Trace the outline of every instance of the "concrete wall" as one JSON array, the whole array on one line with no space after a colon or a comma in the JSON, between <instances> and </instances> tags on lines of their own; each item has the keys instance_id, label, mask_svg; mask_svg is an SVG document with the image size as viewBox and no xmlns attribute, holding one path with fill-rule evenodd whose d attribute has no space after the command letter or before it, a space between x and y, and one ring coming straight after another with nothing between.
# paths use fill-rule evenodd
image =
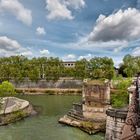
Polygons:
<instances>
[{"instance_id":1,"label":"concrete wall","mask_svg":"<svg viewBox=\"0 0 140 140\"><path fill-rule=\"evenodd\" d=\"M68 79L64 80L66 79L60 79L62 80L55 81L49 80L51 81L41 80L37 81L39 82L33 82L29 80L25 80L22 82L16 83L13 81L9 81L17 88L64 88L62 89L69 88L82 88L83 83L82 80L78 80Z\"/></svg>"},{"instance_id":2,"label":"concrete wall","mask_svg":"<svg viewBox=\"0 0 140 140\"><path fill-rule=\"evenodd\" d=\"M127 112L126 110L110 109L106 112L107 114L106 129L106 131L105 140L120 140L121 134L122 134L122 130L124 125L127 113Z\"/></svg>"}]
</instances>

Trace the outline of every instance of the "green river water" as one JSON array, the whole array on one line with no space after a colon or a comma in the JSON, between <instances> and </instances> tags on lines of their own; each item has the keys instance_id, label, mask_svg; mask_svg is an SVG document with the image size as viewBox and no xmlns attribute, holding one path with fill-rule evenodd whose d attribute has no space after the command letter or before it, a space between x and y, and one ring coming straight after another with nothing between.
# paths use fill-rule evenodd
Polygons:
<instances>
[{"instance_id":1,"label":"green river water","mask_svg":"<svg viewBox=\"0 0 140 140\"><path fill-rule=\"evenodd\" d=\"M104 136L102 135L97 135L91 136L87 134L76 128L66 126L58 123L58 119L69 111L72 107L72 103L80 101L80 97L76 96L54 96L40 95L34 96L29 95L31 96L21 96L19 97L29 101L34 105L40 106L42 109L40 110L42 110L40 114L36 116L27 118L21 121L5 126L0 127L0 140L104 140Z\"/></svg>"}]
</instances>

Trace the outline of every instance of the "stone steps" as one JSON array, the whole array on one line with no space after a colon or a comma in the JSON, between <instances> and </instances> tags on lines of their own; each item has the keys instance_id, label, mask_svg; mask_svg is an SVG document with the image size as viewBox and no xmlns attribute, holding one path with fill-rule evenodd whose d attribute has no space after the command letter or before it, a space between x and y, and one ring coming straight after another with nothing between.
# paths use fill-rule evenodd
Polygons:
<instances>
[{"instance_id":1,"label":"stone steps","mask_svg":"<svg viewBox=\"0 0 140 140\"><path fill-rule=\"evenodd\" d=\"M80 120L84 120L84 117L81 113L81 112L76 111L72 109L68 112L68 114L67 115L75 119Z\"/></svg>"}]
</instances>

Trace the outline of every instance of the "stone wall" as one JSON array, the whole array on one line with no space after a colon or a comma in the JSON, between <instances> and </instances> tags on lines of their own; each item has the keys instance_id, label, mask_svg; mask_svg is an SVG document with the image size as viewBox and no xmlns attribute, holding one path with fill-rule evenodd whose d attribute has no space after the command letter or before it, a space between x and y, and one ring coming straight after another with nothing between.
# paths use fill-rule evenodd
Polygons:
<instances>
[{"instance_id":1,"label":"stone wall","mask_svg":"<svg viewBox=\"0 0 140 140\"><path fill-rule=\"evenodd\" d=\"M107 113L106 130L105 140L120 140L120 137L122 133L122 131L125 121L127 114L127 110L112 109L108 109L106 113Z\"/></svg>"},{"instance_id":2,"label":"stone wall","mask_svg":"<svg viewBox=\"0 0 140 140\"><path fill-rule=\"evenodd\" d=\"M37 82L33 82L29 80L24 80L23 82L15 83L15 82L11 80L10 82L17 88L64 88L62 89L69 88L82 88L83 83L82 80L80 80L66 79L67 80L64 79L56 81L49 80L51 81L44 80L40 80Z\"/></svg>"}]
</instances>

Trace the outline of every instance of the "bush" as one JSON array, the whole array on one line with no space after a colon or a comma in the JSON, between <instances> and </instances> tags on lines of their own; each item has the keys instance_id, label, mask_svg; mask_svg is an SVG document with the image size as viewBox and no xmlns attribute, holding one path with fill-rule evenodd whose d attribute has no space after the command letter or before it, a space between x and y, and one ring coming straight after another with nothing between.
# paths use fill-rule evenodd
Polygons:
<instances>
[{"instance_id":1,"label":"bush","mask_svg":"<svg viewBox=\"0 0 140 140\"><path fill-rule=\"evenodd\" d=\"M0 96L6 96L15 94L15 87L12 85L13 84L7 81L6 81L2 82L2 84L0 86Z\"/></svg>"},{"instance_id":2,"label":"bush","mask_svg":"<svg viewBox=\"0 0 140 140\"><path fill-rule=\"evenodd\" d=\"M120 90L127 90L127 89L132 83L132 78L128 78L119 77L115 78L113 80L113 87Z\"/></svg>"},{"instance_id":3,"label":"bush","mask_svg":"<svg viewBox=\"0 0 140 140\"><path fill-rule=\"evenodd\" d=\"M126 89L127 91L127 88L131 85L132 81L132 79L128 78L130 79L125 79L119 82L117 86L117 89Z\"/></svg>"},{"instance_id":4,"label":"bush","mask_svg":"<svg viewBox=\"0 0 140 140\"><path fill-rule=\"evenodd\" d=\"M117 108L121 108L127 106L129 101L129 95L126 91L116 90L118 91L114 91L111 96L111 101L112 107Z\"/></svg>"}]
</instances>

